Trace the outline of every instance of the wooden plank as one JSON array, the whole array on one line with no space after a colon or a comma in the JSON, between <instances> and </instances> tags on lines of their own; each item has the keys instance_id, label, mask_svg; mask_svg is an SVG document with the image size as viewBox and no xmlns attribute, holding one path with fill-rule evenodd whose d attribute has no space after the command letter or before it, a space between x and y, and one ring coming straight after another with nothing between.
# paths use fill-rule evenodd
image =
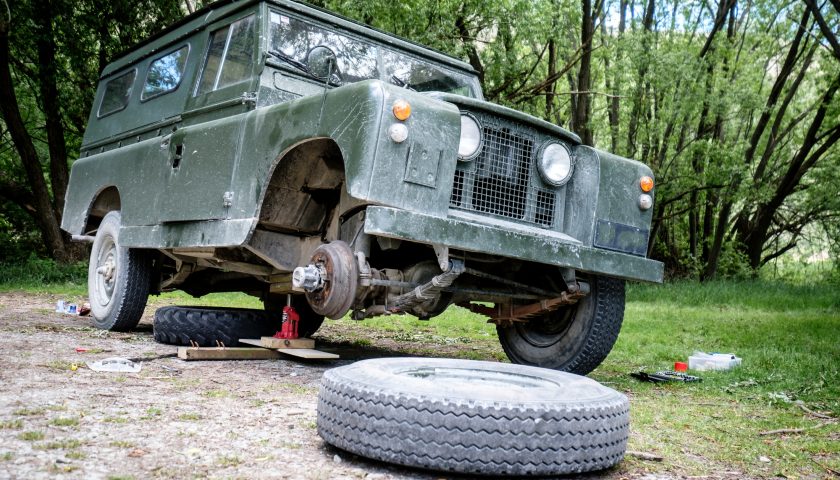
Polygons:
<instances>
[{"instance_id":1,"label":"wooden plank","mask_svg":"<svg viewBox=\"0 0 840 480\"><path fill-rule=\"evenodd\" d=\"M339 355L320 351L312 349L295 348L293 349L276 349L277 352L306 359L336 359L340 358Z\"/></svg>"},{"instance_id":2,"label":"wooden plank","mask_svg":"<svg viewBox=\"0 0 840 480\"><path fill-rule=\"evenodd\" d=\"M266 348L279 349L281 348L286 349L293 349L297 348L308 349L314 349L315 341L309 338L285 339L263 336L261 339L261 346Z\"/></svg>"},{"instance_id":3,"label":"wooden plank","mask_svg":"<svg viewBox=\"0 0 840 480\"><path fill-rule=\"evenodd\" d=\"M251 345L265 348L262 346L262 342L261 339L239 339L239 342L245 344Z\"/></svg>"},{"instance_id":4,"label":"wooden plank","mask_svg":"<svg viewBox=\"0 0 840 480\"><path fill-rule=\"evenodd\" d=\"M178 347L178 357L185 360L250 360L273 359L281 358L281 355L276 351L263 348L239 347L227 347L223 348L215 347Z\"/></svg>"}]
</instances>

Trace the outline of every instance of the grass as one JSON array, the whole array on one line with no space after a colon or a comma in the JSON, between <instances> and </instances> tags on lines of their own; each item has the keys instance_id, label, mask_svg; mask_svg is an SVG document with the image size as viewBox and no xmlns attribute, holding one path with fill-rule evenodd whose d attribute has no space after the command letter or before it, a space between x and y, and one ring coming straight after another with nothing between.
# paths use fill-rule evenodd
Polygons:
<instances>
[{"instance_id":1,"label":"grass","mask_svg":"<svg viewBox=\"0 0 840 480\"><path fill-rule=\"evenodd\" d=\"M79 424L79 420L76 418L56 418L49 421L49 424L53 426L65 427L76 426Z\"/></svg>"},{"instance_id":2,"label":"grass","mask_svg":"<svg viewBox=\"0 0 840 480\"><path fill-rule=\"evenodd\" d=\"M23 423L19 418L14 420L0 421L0 429L19 429L23 428Z\"/></svg>"},{"instance_id":3,"label":"grass","mask_svg":"<svg viewBox=\"0 0 840 480\"><path fill-rule=\"evenodd\" d=\"M43 440L45 435L42 431L26 431L18 435L18 438L25 441L38 441Z\"/></svg>"},{"instance_id":4,"label":"grass","mask_svg":"<svg viewBox=\"0 0 840 480\"><path fill-rule=\"evenodd\" d=\"M66 449L69 450L75 449L81 446L82 442L78 440L74 439L65 439L63 440L55 441L40 445L36 446L36 448L46 450Z\"/></svg>"}]
</instances>

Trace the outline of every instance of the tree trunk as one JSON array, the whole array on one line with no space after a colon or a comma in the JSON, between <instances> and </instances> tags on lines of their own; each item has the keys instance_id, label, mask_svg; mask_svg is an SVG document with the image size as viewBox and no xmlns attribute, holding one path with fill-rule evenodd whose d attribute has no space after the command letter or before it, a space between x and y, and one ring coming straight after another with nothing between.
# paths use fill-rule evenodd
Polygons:
<instances>
[{"instance_id":1,"label":"tree trunk","mask_svg":"<svg viewBox=\"0 0 840 480\"><path fill-rule=\"evenodd\" d=\"M60 224L69 177L69 171L64 129L58 96L55 52L56 48L52 24L53 13L51 6L51 0L40 0L36 9L36 20L38 24L38 37L36 41L39 61L38 74L42 106L45 119L49 153L50 157L50 175L56 219Z\"/></svg>"},{"instance_id":2,"label":"tree trunk","mask_svg":"<svg viewBox=\"0 0 840 480\"><path fill-rule=\"evenodd\" d=\"M593 146L593 132L590 124L591 104L591 57L594 26L592 6L591 0L582 0L581 41L582 52L577 80L577 87L576 102L573 119L575 132L580 136L583 144Z\"/></svg>"},{"instance_id":3,"label":"tree trunk","mask_svg":"<svg viewBox=\"0 0 840 480\"><path fill-rule=\"evenodd\" d=\"M15 91L13 86L10 65L9 25L3 17L0 21L0 110L16 149L21 159L33 197L35 211L32 215L40 229L45 245L54 257L61 262L69 259L63 236L55 214L37 152L21 116Z\"/></svg>"},{"instance_id":4,"label":"tree trunk","mask_svg":"<svg viewBox=\"0 0 840 480\"><path fill-rule=\"evenodd\" d=\"M650 38L652 31L655 12L655 0L648 0L644 15L643 24L644 29L642 42L643 56L639 64L636 91L633 97L633 105L629 121L628 130L627 146L628 156L632 158L636 156L637 148L636 139L639 120L642 110L644 93L649 89L649 83L647 79L648 65L648 60L646 56L650 47Z\"/></svg>"}]
</instances>

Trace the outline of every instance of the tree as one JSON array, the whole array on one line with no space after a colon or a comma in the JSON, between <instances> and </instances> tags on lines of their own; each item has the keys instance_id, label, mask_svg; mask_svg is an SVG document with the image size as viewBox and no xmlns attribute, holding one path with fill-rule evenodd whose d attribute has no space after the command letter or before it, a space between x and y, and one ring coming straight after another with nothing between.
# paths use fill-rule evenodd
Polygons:
<instances>
[{"instance_id":1,"label":"tree","mask_svg":"<svg viewBox=\"0 0 840 480\"><path fill-rule=\"evenodd\" d=\"M69 161L77 155L99 74L111 57L126 45L133 43L166 25L183 14L180 3L173 0L118 1L90 0L71 2L60 0L36 0L15 2L11 7L4 0L5 14L0 21L0 108L4 126L2 138L14 147L4 151L0 176L0 196L30 216L40 232L48 254L61 261L71 261L79 258L85 250L71 242L60 226L69 175ZM33 107L23 111L21 105Z\"/></svg>"}]
</instances>

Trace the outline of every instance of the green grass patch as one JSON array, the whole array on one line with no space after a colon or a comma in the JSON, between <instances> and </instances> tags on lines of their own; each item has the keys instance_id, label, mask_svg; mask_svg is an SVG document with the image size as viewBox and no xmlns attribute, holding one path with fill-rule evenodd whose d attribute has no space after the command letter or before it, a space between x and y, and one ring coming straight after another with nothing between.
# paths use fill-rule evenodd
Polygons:
<instances>
[{"instance_id":1,"label":"green grass patch","mask_svg":"<svg viewBox=\"0 0 840 480\"><path fill-rule=\"evenodd\" d=\"M222 467L235 467L243 463L243 460L236 456L222 456L217 460L217 464Z\"/></svg>"},{"instance_id":2,"label":"green grass patch","mask_svg":"<svg viewBox=\"0 0 840 480\"><path fill-rule=\"evenodd\" d=\"M230 396L230 392L226 390L222 389L216 389L212 390L209 390L205 392L204 393L204 397L205 396L209 398L224 398Z\"/></svg>"},{"instance_id":3,"label":"green grass patch","mask_svg":"<svg viewBox=\"0 0 840 480\"><path fill-rule=\"evenodd\" d=\"M82 295L86 293L87 271L87 261L74 264L62 264L50 259L37 258L33 256L23 262L0 264L0 292L18 290L40 293L57 293L69 295Z\"/></svg>"},{"instance_id":4,"label":"green grass patch","mask_svg":"<svg viewBox=\"0 0 840 480\"><path fill-rule=\"evenodd\" d=\"M79 420L76 418L56 418L49 421L49 425L63 427L76 426L79 424Z\"/></svg>"},{"instance_id":5,"label":"green grass patch","mask_svg":"<svg viewBox=\"0 0 840 480\"><path fill-rule=\"evenodd\" d=\"M55 441L36 446L36 448L46 450L68 449L69 450L75 449L81 446L82 442L78 440L74 439L65 439L63 440Z\"/></svg>"},{"instance_id":6,"label":"green grass patch","mask_svg":"<svg viewBox=\"0 0 840 480\"><path fill-rule=\"evenodd\" d=\"M87 458L86 454L80 451L76 450L72 450L68 452L64 455L69 459L78 460L83 460Z\"/></svg>"},{"instance_id":7,"label":"green grass patch","mask_svg":"<svg viewBox=\"0 0 840 480\"><path fill-rule=\"evenodd\" d=\"M23 424L22 420L18 419L12 420L0 421L0 429L15 429L15 430L23 428Z\"/></svg>"},{"instance_id":8,"label":"green grass patch","mask_svg":"<svg viewBox=\"0 0 840 480\"><path fill-rule=\"evenodd\" d=\"M14 411L13 414L17 416L35 416L42 415L46 410L42 408L21 408Z\"/></svg>"},{"instance_id":9,"label":"green grass patch","mask_svg":"<svg viewBox=\"0 0 840 480\"><path fill-rule=\"evenodd\" d=\"M18 438L25 441L38 441L43 440L45 435L42 431L26 431L18 435Z\"/></svg>"},{"instance_id":10,"label":"green grass patch","mask_svg":"<svg viewBox=\"0 0 840 480\"><path fill-rule=\"evenodd\" d=\"M184 413L180 415L179 414L178 419L184 421L199 421L203 418L200 414L194 413Z\"/></svg>"}]
</instances>

